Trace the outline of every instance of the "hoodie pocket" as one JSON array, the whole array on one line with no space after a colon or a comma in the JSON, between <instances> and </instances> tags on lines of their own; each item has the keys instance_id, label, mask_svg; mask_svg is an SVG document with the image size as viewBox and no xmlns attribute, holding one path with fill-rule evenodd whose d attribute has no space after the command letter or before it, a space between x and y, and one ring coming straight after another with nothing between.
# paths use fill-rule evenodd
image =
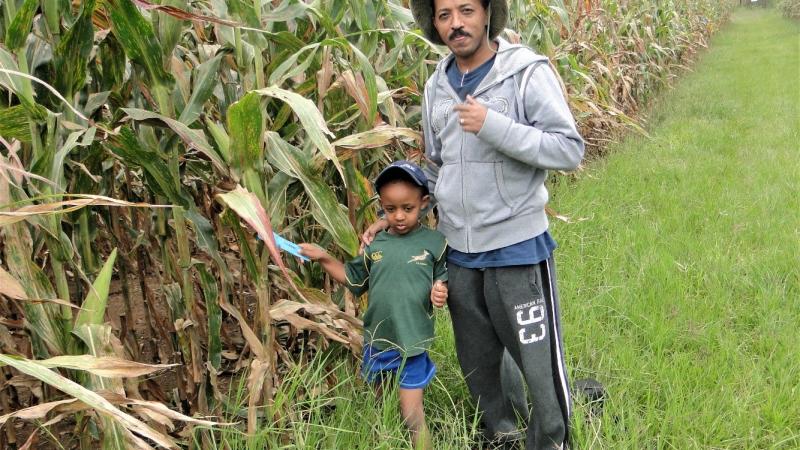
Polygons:
<instances>
[{"instance_id":1,"label":"hoodie pocket","mask_svg":"<svg viewBox=\"0 0 800 450\"><path fill-rule=\"evenodd\" d=\"M465 183L471 223L484 227L505 221L512 215L512 205L504 186L502 162L469 162L467 170Z\"/></svg>"},{"instance_id":2,"label":"hoodie pocket","mask_svg":"<svg viewBox=\"0 0 800 450\"><path fill-rule=\"evenodd\" d=\"M511 161L499 161L495 163L495 177L500 194L506 205L510 207L514 215L519 213L522 205L529 203L536 193L534 186L535 169L529 166Z\"/></svg>"},{"instance_id":3,"label":"hoodie pocket","mask_svg":"<svg viewBox=\"0 0 800 450\"><path fill-rule=\"evenodd\" d=\"M455 164L446 164L440 167L434 191L434 195L437 201L439 216L439 221L445 225L454 228L464 228L465 219L465 213L463 199L462 185L467 183L462 181L463 176L459 165Z\"/></svg>"}]
</instances>

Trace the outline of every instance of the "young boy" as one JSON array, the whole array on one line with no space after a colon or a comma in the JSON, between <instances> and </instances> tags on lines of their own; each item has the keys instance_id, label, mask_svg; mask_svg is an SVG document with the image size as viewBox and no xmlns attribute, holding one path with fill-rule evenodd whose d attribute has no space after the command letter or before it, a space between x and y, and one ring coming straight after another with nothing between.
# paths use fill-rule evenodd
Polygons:
<instances>
[{"instance_id":1,"label":"young boy","mask_svg":"<svg viewBox=\"0 0 800 450\"><path fill-rule=\"evenodd\" d=\"M447 298L445 251L448 243L442 234L419 223L421 211L428 205L429 197L426 177L418 166L408 161L398 161L391 164L378 175L375 184L389 229L378 234L361 255L345 264L333 258L324 250L312 244L300 244L303 255L322 264L324 270L356 295L369 291L369 305L364 317L364 342L362 376L380 391L380 383L385 375L396 374L399 384L399 397L402 416L412 435L413 441L418 448L431 448L430 436L426 425L423 407L423 390L432 380L436 369L427 352L433 337L432 305L443 307Z\"/></svg>"}]
</instances>

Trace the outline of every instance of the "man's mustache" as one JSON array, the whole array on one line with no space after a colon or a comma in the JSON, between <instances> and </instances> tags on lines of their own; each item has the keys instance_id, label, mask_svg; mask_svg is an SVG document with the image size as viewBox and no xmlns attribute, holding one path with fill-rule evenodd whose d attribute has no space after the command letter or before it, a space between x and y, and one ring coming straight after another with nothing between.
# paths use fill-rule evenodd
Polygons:
<instances>
[{"instance_id":1,"label":"man's mustache","mask_svg":"<svg viewBox=\"0 0 800 450\"><path fill-rule=\"evenodd\" d=\"M469 37L470 37L470 34L469 34L462 29L460 28L455 30L449 35L448 39L451 40L456 38L460 36Z\"/></svg>"}]
</instances>

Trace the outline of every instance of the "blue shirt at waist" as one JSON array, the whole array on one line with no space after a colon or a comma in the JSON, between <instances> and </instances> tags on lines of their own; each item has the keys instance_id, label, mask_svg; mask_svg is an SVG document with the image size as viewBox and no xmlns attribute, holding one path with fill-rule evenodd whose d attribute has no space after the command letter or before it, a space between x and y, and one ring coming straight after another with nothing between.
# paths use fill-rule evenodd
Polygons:
<instances>
[{"instance_id":1,"label":"blue shirt at waist","mask_svg":"<svg viewBox=\"0 0 800 450\"><path fill-rule=\"evenodd\" d=\"M557 245L549 232L545 232L533 238L505 247L481 253L465 253L449 248L447 255L447 262L462 267L476 269L483 268L513 266L537 264L549 258Z\"/></svg>"}]
</instances>

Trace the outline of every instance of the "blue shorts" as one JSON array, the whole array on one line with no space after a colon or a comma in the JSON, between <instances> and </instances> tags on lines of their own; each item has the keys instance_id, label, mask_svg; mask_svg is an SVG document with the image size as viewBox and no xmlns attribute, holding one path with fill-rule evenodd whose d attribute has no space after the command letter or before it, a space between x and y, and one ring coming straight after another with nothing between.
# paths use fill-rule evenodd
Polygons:
<instances>
[{"instance_id":1,"label":"blue shorts","mask_svg":"<svg viewBox=\"0 0 800 450\"><path fill-rule=\"evenodd\" d=\"M436 372L436 367L426 352L413 356L408 357L404 359L401 353L395 349L379 350L369 345L364 345L361 375L368 382L373 383L382 381L385 376L399 372L399 387L405 389L417 389L426 387L432 380Z\"/></svg>"}]
</instances>

